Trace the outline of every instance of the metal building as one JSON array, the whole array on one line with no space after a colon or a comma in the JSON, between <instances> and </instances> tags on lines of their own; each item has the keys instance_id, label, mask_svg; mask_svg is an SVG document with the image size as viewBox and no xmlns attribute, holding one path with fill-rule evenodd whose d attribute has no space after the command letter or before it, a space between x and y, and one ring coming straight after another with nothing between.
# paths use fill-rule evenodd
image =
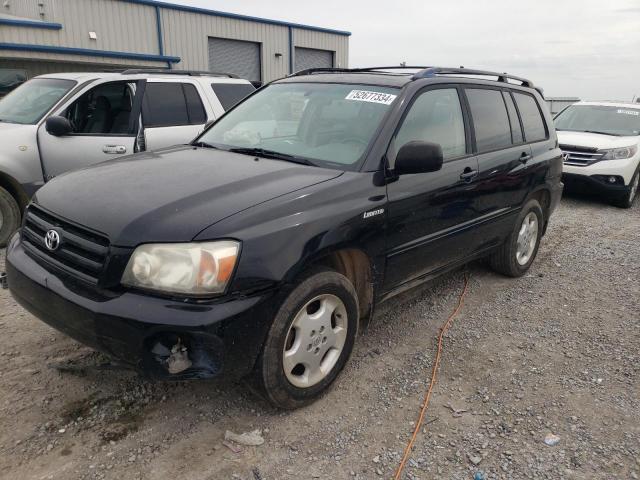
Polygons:
<instances>
[{"instance_id":1,"label":"metal building","mask_svg":"<svg viewBox=\"0 0 640 480\"><path fill-rule=\"evenodd\" d=\"M545 97L547 104L552 115L556 115L565 108L581 100L577 97Z\"/></svg>"},{"instance_id":2,"label":"metal building","mask_svg":"<svg viewBox=\"0 0 640 480\"><path fill-rule=\"evenodd\" d=\"M307 67L347 67L349 32L191 7L152 0L3 0L0 4L0 69L23 69L29 77L45 73L126 67L168 67L178 69L221 71L237 74L250 80L269 81Z\"/></svg>"}]
</instances>

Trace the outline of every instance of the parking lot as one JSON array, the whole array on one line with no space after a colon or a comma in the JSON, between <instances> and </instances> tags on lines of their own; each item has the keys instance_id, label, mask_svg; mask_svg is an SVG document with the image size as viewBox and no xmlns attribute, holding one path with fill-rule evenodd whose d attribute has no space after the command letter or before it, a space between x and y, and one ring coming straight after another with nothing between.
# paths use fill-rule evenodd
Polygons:
<instances>
[{"instance_id":1,"label":"parking lot","mask_svg":"<svg viewBox=\"0 0 640 480\"><path fill-rule=\"evenodd\" d=\"M0 358L3 363L0 385L0 477L30 479L288 479L392 478L417 417L432 366L438 329L458 301L465 274L471 278L464 306L447 335L439 377L423 428L405 472L405 479L471 479L480 471L489 479L638 478L640 473L640 394L638 346L640 342L640 204L624 211L590 198L571 196L562 200L530 272L520 279L508 279L493 273L479 261L381 305L368 332L359 338L351 361L328 395L308 407L292 412L277 411L252 395L246 387L215 382L147 383L128 372L101 368L106 359L43 324L17 306L6 290L0 292ZM226 429L239 433L261 428L266 443L234 452L222 445ZM550 433L561 437L557 446L547 446L543 440Z\"/></svg>"}]
</instances>

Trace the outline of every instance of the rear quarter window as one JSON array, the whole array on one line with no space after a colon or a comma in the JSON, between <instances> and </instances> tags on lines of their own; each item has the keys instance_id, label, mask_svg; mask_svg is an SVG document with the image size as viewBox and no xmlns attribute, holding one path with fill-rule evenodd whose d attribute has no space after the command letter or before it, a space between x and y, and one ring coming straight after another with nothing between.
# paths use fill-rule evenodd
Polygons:
<instances>
[{"instance_id":1,"label":"rear quarter window","mask_svg":"<svg viewBox=\"0 0 640 480\"><path fill-rule=\"evenodd\" d=\"M533 96L525 93L513 92L514 96L520 115L524 129L525 138L527 142L536 142L547 138L547 130L539 107L537 102Z\"/></svg>"},{"instance_id":2,"label":"rear quarter window","mask_svg":"<svg viewBox=\"0 0 640 480\"><path fill-rule=\"evenodd\" d=\"M247 96L255 91L254 86L250 84L232 83L214 83L210 85L220 102L224 110L227 111Z\"/></svg>"},{"instance_id":3,"label":"rear quarter window","mask_svg":"<svg viewBox=\"0 0 640 480\"><path fill-rule=\"evenodd\" d=\"M490 89L465 89L470 108L474 126L477 148L479 152L491 151L510 146L512 142L512 136L511 127L505 104L501 91Z\"/></svg>"}]
</instances>

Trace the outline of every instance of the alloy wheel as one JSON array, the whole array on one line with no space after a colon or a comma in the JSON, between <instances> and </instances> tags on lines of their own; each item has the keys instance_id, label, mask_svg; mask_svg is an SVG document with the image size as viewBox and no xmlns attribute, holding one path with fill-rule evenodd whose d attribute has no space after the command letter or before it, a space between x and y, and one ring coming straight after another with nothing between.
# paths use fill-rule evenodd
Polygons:
<instances>
[{"instance_id":1,"label":"alloy wheel","mask_svg":"<svg viewBox=\"0 0 640 480\"><path fill-rule=\"evenodd\" d=\"M533 212L529 212L523 220L521 227L519 231L517 240L516 257L518 264L525 265L529 262L534 252L538 238L538 216Z\"/></svg>"}]
</instances>

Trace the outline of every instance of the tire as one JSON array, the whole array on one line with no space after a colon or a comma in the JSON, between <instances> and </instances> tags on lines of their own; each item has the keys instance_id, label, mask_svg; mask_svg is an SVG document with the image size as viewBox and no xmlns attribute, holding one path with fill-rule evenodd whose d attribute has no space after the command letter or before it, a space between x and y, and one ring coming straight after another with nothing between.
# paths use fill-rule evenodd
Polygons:
<instances>
[{"instance_id":1,"label":"tire","mask_svg":"<svg viewBox=\"0 0 640 480\"><path fill-rule=\"evenodd\" d=\"M265 344L256 365L255 376L257 390L272 404L283 409L295 409L311 403L328 389L345 365L352 351L359 325L357 294L351 282L343 275L327 269L311 271L287 296L280 307L269 330ZM320 364L317 368L311 368L296 362L299 358ZM327 372L320 372L323 364Z\"/></svg>"},{"instance_id":2,"label":"tire","mask_svg":"<svg viewBox=\"0 0 640 480\"><path fill-rule=\"evenodd\" d=\"M489 258L489 265L496 271L504 275L511 277L519 277L525 274L528 270L536 257L542 235L544 228L544 219L543 212L540 205L537 200L530 200L524 206L515 223L513 230L503 245L493 254ZM535 233L528 229L529 233L526 238L519 235L524 226L525 219L529 222L533 220L534 216L537 227ZM527 244L529 248L519 249L519 240L521 240L528 238L529 242L522 242ZM523 251L527 251L528 255L520 255Z\"/></svg>"},{"instance_id":3,"label":"tire","mask_svg":"<svg viewBox=\"0 0 640 480\"><path fill-rule=\"evenodd\" d=\"M637 196L638 191L640 182L640 167L635 173L630 183L628 191L622 196L617 198L613 199L612 204L617 207L626 209L631 208Z\"/></svg>"},{"instance_id":4,"label":"tire","mask_svg":"<svg viewBox=\"0 0 640 480\"><path fill-rule=\"evenodd\" d=\"M5 247L11 235L19 228L21 216L20 209L17 203L11 194L0 186L0 248Z\"/></svg>"}]
</instances>

